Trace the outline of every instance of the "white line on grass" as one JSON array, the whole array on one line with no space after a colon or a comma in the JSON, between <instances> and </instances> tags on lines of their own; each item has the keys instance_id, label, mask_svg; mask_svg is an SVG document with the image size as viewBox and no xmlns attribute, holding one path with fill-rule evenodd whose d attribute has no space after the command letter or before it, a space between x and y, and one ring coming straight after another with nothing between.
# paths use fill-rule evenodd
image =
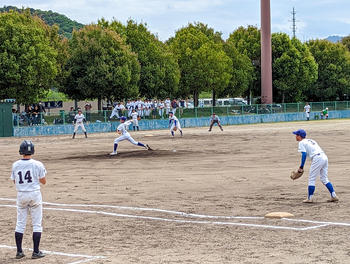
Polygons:
<instances>
[{"instance_id":1,"label":"white line on grass","mask_svg":"<svg viewBox=\"0 0 350 264\"><path fill-rule=\"evenodd\" d=\"M179 223L201 224L224 225L237 226L252 227L270 229L295 230L293 231L305 231L307 230L321 227L326 225L315 226L309 227L292 227L284 226L264 225L260 224L238 223L232 222L210 221L188 220L175 219L171 219L159 217L143 216L135 215L121 214L109 212L102 211L88 210L73 209L61 208L49 208L45 207L42 209L46 210L59 211L75 212L93 214L97 214L111 216L129 218L160 221ZM15 208L15 205L0 205L0 207L8 207Z\"/></svg>"},{"instance_id":2,"label":"white line on grass","mask_svg":"<svg viewBox=\"0 0 350 264\"><path fill-rule=\"evenodd\" d=\"M66 263L69 264L76 264L85 263L94 260L100 259L104 259L107 257L101 256L94 256L79 254L74 254L59 252L43 250L41 250L45 253L51 255L55 255L68 257L79 258L85 258L83 259L72 262ZM13 246L1 245L0 244L0 248L12 249L16 249L17 248ZM32 249L26 248L23 249L25 250L32 251Z\"/></svg>"}]
</instances>

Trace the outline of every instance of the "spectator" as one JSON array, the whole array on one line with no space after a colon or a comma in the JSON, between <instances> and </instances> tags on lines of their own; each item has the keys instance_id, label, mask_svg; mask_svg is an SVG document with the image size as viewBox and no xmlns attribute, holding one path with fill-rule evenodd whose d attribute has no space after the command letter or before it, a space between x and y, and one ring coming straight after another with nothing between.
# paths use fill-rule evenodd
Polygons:
<instances>
[{"instance_id":1,"label":"spectator","mask_svg":"<svg viewBox=\"0 0 350 264\"><path fill-rule=\"evenodd\" d=\"M176 109L178 108L178 104L176 100L177 99L173 99L173 102L172 100L171 105L172 111L175 116L176 113Z\"/></svg>"},{"instance_id":2,"label":"spectator","mask_svg":"<svg viewBox=\"0 0 350 264\"><path fill-rule=\"evenodd\" d=\"M91 121L91 113L92 105L88 102L87 101L84 107L85 109L86 114L85 112L85 115L86 121Z\"/></svg>"},{"instance_id":3,"label":"spectator","mask_svg":"<svg viewBox=\"0 0 350 264\"><path fill-rule=\"evenodd\" d=\"M163 116L164 114L164 109L165 105L163 101L164 100L160 100L160 101L157 106L159 115L163 120L164 116Z\"/></svg>"},{"instance_id":4,"label":"spectator","mask_svg":"<svg viewBox=\"0 0 350 264\"><path fill-rule=\"evenodd\" d=\"M158 105L157 100L154 100L152 104L151 102L152 116L153 117L151 118L156 119L157 113L157 107Z\"/></svg>"},{"instance_id":5,"label":"spectator","mask_svg":"<svg viewBox=\"0 0 350 264\"><path fill-rule=\"evenodd\" d=\"M171 103L170 98L167 98L164 102L166 111L166 115L168 116L170 111Z\"/></svg>"}]
</instances>

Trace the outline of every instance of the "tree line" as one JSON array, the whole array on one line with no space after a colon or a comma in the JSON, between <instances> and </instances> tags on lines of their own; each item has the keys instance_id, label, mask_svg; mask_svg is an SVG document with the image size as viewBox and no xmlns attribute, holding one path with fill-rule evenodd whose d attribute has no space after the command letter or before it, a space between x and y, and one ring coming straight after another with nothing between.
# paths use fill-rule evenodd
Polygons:
<instances>
[{"instance_id":1,"label":"tree line","mask_svg":"<svg viewBox=\"0 0 350 264\"><path fill-rule=\"evenodd\" d=\"M134 22L131 18L124 24L116 20L108 21L101 19L98 23L85 26L79 30L74 30L70 40L59 34L59 29L57 25L50 26L27 10L23 12L11 11L0 14L0 99L15 98L18 103L27 104L35 102L52 88L64 93L71 99L80 100L93 99L115 101L141 97L145 98L192 97L197 106L200 92L211 92L214 98L227 96L256 98L260 96L260 30L255 26L240 27L233 31L225 41L222 34L202 23L191 23L177 30L174 36L163 42L147 28L147 24ZM348 99L350 84L350 37L343 39L343 43L332 43L325 40L311 40L305 43L284 33L272 33L272 62L274 102L320 101Z\"/></svg>"}]
</instances>

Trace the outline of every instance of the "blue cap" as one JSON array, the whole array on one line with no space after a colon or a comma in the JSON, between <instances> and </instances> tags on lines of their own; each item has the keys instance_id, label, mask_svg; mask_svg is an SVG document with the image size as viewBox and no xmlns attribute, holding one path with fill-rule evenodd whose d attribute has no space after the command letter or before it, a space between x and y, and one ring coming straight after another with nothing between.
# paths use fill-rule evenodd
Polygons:
<instances>
[{"instance_id":1,"label":"blue cap","mask_svg":"<svg viewBox=\"0 0 350 264\"><path fill-rule=\"evenodd\" d=\"M170 110L169 114L173 114L172 110L171 112Z\"/></svg>"},{"instance_id":2,"label":"blue cap","mask_svg":"<svg viewBox=\"0 0 350 264\"><path fill-rule=\"evenodd\" d=\"M127 118L124 116L122 116L118 119L126 121Z\"/></svg>"},{"instance_id":3,"label":"blue cap","mask_svg":"<svg viewBox=\"0 0 350 264\"><path fill-rule=\"evenodd\" d=\"M306 131L302 129L299 129L299 130L292 132L294 134L302 137L303 138L307 137L306 136Z\"/></svg>"}]
</instances>

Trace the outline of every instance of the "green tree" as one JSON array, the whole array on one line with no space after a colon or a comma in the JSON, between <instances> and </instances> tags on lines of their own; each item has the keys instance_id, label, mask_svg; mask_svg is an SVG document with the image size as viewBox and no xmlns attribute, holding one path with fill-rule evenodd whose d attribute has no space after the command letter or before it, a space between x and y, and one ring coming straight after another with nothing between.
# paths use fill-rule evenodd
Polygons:
<instances>
[{"instance_id":1,"label":"green tree","mask_svg":"<svg viewBox=\"0 0 350 264\"><path fill-rule=\"evenodd\" d=\"M224 96L229 95L234 97L243 96L249 94L249 88L252 84L254 79L254 67L251 61L247 55L239 52L232 42L227 41L224 46L225 51L227 55L231 58L232 62L232 76L228 86L219 96Z\"/></svg>"},{"instance_id":2,"label":"green tree","mask_svg":"<svg viewBox=\"0 0 350 264\"><path fill-rule=\"evenodd\" d=\"M312 89L312 86L317 78L317 64L305 44L302 44L298 39L291 40L287 34L283 33L274 33L272 36L272 64L273 78L274 100L276 102L292 102L304 100L304 94L307 90Z\"/></svg>"},{"instance_id":3,"label":"green tree","mask_svg":"<svg viewBox=\"0 0 350 264\"><path fill-rule=\"evenodd\" d=\"M350 51L350 36L345 36L347 37L343 37L341 41L342 44L346 46L347 50Z\"/></svg>"},{"instance_id":4,"label":"green tree","mask_svg":"<svg viewBox=\"0 0 350 264\"><path fill-rule=\"evenodd\" d=\"M250 59L250 62L254 69L252 77L253 78L249 78L249 88L244 95L248 96L249 98L254 97L260 96L261 92L261 62L260 64L261 56L260 31L257 27L253 26L248 26L247 28L241 27L232 32L226 42L236 48L239 54L242 54L246 56Z\"/></svg>"},{"instance_id":5,"label":"green tree","mask_svg":"<svg viewBox=\"0 0 350 264\"><path fill-rule=\"evenodd\" d=\"M61 14L50 11L43 11L39 9L34 9L30 8L26 9L20 9L16 7L12 6L5 6L2 8L0 8L0 13L4 12L8 12L11 10L19 12L24 12L25 10L29 10L30 14L33 16L37 16L43 20L47 25L51 26L56 25L59 27L58 31L60 35L65 36L63 37L71 38L73 30L74 29L78 30L84 26L84 25L75 21L73 21L67 17Z\"/></svg>"},{"instance_id":6,"label":"green tree","mask_svg":"<svg viewBox=\"0 0 350 264\"><path fill-rule=\"evenodd\" d=\"M334 43L324 40L312 40L307 43L312 54L318 65L318 79L313 89L308 91L307 95L310 101L315 101L334 100L338 99L343 100L350 92L350 53L342 43Z\"/></svg>"},{"instance_id":7,"label":"green tree","mask_svg":"<svg viewBox=\"0 0 350 264\"><path fill-rule=\"evenodd\" d=\"M168 42L172 50L177 57L181 73L180 84L180 92L182 96L193 95L195 106L197 106L199 93L203 91L214 91L219 94L221 92L226 88L231 78L232 66L232 61L224 52L222 44L217 43L206 35L197 24L191 24L177 31L175 37L170 39Z\"/></svg>"},{"instance_id":8,"label":"green tree","mask_svg":"<svg viewBox=\"0 0 350 264\"><path fill-rule=\"evenodd\" d=\"M72 39L69 42L69 57L65 68L69 71L65 87L60 90L65 93L71 98L76 100L93 99L97 98L101 103L101 99L114 100L119 100L137 96L140 67L137 59L137 55L133 53L120 36L115 32L109 29L104 29L96 25L89 25L78 31L73 33ZM99 111L102 105L99 102Z\"/></svg>"},{"instance_id":9,"label":"green tree","mask_svg":"<svg viewBox=\"0 0 350 264\"><path fill-rule=\"evenodd\" d=\"M57 52L50 42L53 33L50 28L42 20L37 17L32 17L28 11L21 13L11 11L10 13L0 13L0 99L7 98L15 98L18 103L23 104L27 104L35 102L49 90L54 81L58 71L56 62L57 56Z\"/></svg>"},{"instance_id":10,"label":"green tree","mask_svg":"<svg viewBox=\"0 0 350 264\"><path fill-rule=\"evenodd\" d=\"M132 51L137 53L141 68L140 73L139 92L141 97L152 98L158 97L162 98L175 95L177 91L179 82L180 74L177 62L174 56L165 44L160 41L147 29L147 25L142 23L139 24L132 20L128 20L126 26L117 21L108 22L103 19L98 22L102 27L111 29L115 31L123 37L127 44L131 46Z\"/></svg>"}]
</instances>

